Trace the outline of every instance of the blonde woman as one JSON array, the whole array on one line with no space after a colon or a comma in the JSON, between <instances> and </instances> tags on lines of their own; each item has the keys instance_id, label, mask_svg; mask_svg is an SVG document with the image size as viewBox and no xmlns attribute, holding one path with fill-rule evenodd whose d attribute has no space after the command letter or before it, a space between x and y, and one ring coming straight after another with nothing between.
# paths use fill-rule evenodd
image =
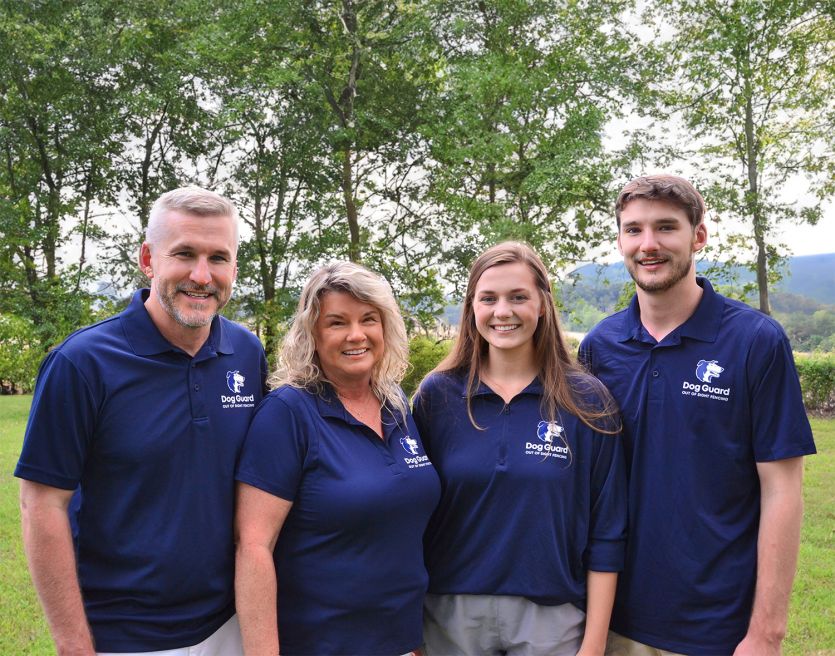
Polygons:
<instances>
[{"instance_id":1,"label":"blonde woman","mask_svg":"<svg viewBox=\"0 0 835 656\"><path fill-rule=\"evenodd\" d=\"M424 450L399 384L407 365L407 341L405 328L389 285L380 277L355 263L337 263L315 271L305 286L272 383L274 388L258 409L245 442L238 469L236 589L238 611L246 654L277 654L280 646L282 654L359 654L393 656L416 650L421 643L421 609L427 582L420 539L439 497L439 480Z\"/></svg>"},{"instance_id":2,"label":"blonde woman","mask_svg":"<svg viewBox=\"0 0 835 656\"><path fill-rule=\"evenodd\" d=\"M425 650L428 655L590 656L603 654L617 577L623 564L626 516L625 474L616 411L607 392L597 380L582 372L570 356L560 329L546 269L538 255L526 244L508 242L494 246L478 257L471 268L458 336L449 356L421 383L414 408L416 422L442 481L442 499L426 533L426 560L431 578L425 608Z\"/></svg>"}]
</instances>

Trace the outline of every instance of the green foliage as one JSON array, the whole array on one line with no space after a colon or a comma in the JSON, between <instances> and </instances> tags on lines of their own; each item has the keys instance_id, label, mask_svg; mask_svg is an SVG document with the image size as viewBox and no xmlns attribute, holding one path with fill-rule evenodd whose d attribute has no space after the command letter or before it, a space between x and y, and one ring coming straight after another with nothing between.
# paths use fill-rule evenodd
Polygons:
<instances>
[{"instance_id":1,"label":"green foliage","mask_svg":"<svg viewBox=\"0 0 835 656\"><path fill-rule=\"evenodd\" d=\"M796 356L795 360L800 380L805 405L809 412L828 413L835 411L835 354L816 354L811 356Z\"/></svg>"},{"instance_id":2,"label":"green foliage","mask_svg":"<svg viewBox=\"0 0 835 656\"><path fill-rule=\"evenodd\" d=\"M34 382L40 362L44 355L33 323L28 319L9 314L0 314L0 386L6 392L31 392L34 386Z\"/></svg>"},{"instance_id":3,"label":"green foliage","mask_svg":"<svg viewBox=\"0 0 835 656\"><path fill-rule=\"evenodd\" d=\"M835 163L832 117L835 105L831 46L835 32L835 24L823 4L804 0L745 0L722 2L715 0L655 0L647 4L645 18L667 34L670 27L675 31L663 46L669 66L665 82L658 83L664 103L656 112L664 121L677 114L693 136L671 146L676 157L690 159L704 182L701 186L717 224L729 217L743 219L749 228L741 233L728 235L723 246L727 256L737 256L756 272L761 310L769 312L768 288L779 276L780 248L773 238L779 225L788 221L816 223L821 215L820 201L832 193L832 176ZM804 202L800 193L785 194L801 180L807 188Z\"/></svg>"},{"instance_id":4,"label":"green foliage","mask_svg":"<svg viewBox=\"0 0 835 656\"><path fill-rule=\"evenodd\" d=\"M448 354L452 343L449 339L437 341L424 336L420 336L411 339L409 352L410 368L401 384L404 391L410 398L426 374L430 371Z\"/></svg>"}]
</instances>

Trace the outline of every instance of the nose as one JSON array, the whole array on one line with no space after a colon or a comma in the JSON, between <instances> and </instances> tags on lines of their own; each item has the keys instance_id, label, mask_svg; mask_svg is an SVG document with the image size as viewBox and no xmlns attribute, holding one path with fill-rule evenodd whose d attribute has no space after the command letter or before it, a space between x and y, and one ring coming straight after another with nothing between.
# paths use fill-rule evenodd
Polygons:
<instances>
[{"instance_id":1,"label":"nose","mask_svg":"<svg viewBox=\"0 0 835 656\"><path fill-rule=\"evenodd\" d=\"M365 340L366 336L362 326L359 322L352 322L350 325L350 329L347 338L348 341L353 342L361 342Z\"/></svg>"},{"instance_id":2,"label":"nose","mask_svg":"<svg viewBox=\"0 0 835 656\"><path fill-rule=\"evenodd\" d=\"M504 299L498 299L494 307L494 316L501 318L510 317L513 313L512 309L509 303Z\"/></svg>"},{"instance_id":3,"label":"nose","mask_svg":"<svg viewBox=\"0 0 835 656\"><path fill-rule=\"evenodd\" d=\"M645 252L653 252L658 250L658 244L654 230L644 230L641 235L641 250Z\"/></svg>"},{"instance_id":4,"label":"nose","mask_svg":"<svg viewBox=\"0 0 835 656\"><path fill-rule=\"evenodd\" d=\"M207 258L199 257L196 262L190 273L190 280L195 283L201 285L209 285L212 281L212 276Z\"/></svg>"}]
</instances>

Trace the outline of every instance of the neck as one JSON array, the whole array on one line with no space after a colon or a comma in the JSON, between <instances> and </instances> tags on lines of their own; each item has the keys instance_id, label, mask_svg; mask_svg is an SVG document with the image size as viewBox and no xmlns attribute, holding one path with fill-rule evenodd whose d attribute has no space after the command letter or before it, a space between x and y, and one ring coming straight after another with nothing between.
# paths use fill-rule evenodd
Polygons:
<instances>
[{"instance_id":1,"label":"neck","mask_svg":"<svg viewBox=\"0 0 835 656\"><path fill-rule=\"evenodd\" d=\"M200 349L209 337L211 329L210 325L195 327L183 326L173 320L158 302L153 290L144 305L153 323L165 339L172 345L182 350L193 357Z\"/></svg>"},{"instance_id":2,"label":"neck","mask_svg":"<svg viewBox=\"0 0 835 656\"><path fill-rule=\"evenodd\" d=\"M335 380L326 374L338 397L352 401L365 401L374 396L370 383L370 379L363 379L355 381L344 381Z\"/></svg>"},{"instance_id":3,"label":"neck","mask_svg":"<svg viewBox=\"0 0 835 656\"><path fill-rule=\"evenodd\" d=\"M702 288L697 284L695 274L683 279L672 288L659 292L648 292L638 288L637 293L641 322L645 329L659 342L667 335L690 318L697 308L703 292Z\"/></svg>"},{"instance_id":4,"label":"neck","mask_svg":"<svg viewBox=\"0 0 835 656\"><path fill-rule=\"evenodd\" d=\"M535 359L534 344L530 342L525 347L525 351L489 348L487 360L483 365L481 374L493 379L497 379L508 382L513 381L524 381L527 385L538 373L539 369Z\"/></svg>"}]
</instances>

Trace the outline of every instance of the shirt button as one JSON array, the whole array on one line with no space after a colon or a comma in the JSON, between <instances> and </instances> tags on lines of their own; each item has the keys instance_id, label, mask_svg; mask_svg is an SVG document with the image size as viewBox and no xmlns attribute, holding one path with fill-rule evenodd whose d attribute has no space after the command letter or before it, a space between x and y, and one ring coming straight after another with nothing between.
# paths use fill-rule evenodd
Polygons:
<instances>
[{"instance_id":1,"label":"shirt button","mask_svg":"<svg viewBox=\"0 0 835 656\"><path fill-rule=\"evenodd\" d=\"M652 371L652 376L654 377L658 377L659 375L659 371L656 369Z\"/></svg>"},{"instance_id":2,"label":"shirt button","mask_svg":"<svg viewBox=\"0 0 835 656\"><path fill-rule=\"evenodd\" d=\"M194 386L194 390L197 391L201 390L200 389L200 385L199 384L195 384Z\"/></svg>"}]
</instances>

